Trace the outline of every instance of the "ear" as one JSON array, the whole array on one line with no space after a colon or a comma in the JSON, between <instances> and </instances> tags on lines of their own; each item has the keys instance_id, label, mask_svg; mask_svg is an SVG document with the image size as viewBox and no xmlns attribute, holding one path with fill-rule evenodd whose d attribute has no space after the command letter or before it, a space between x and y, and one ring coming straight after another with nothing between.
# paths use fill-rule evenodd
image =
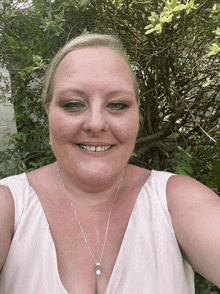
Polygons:
<instances>
[{"instance_id":1,"label":"ear","mask_svg":"<svg viewBox=\"0 0 220 294\"><path fill-rule=\"evenodd\" d=\"M48 103L50 102L46 103L46 110L47 116L49 116L50 108L50 103Z\"/></svg>"}]
</instances>

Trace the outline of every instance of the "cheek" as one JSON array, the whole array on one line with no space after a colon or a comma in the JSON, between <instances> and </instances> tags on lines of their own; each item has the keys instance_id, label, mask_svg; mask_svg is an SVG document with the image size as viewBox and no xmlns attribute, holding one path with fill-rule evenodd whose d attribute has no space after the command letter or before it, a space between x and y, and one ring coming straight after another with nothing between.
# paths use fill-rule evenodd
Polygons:
<instances>
[{"instance_id":1,"label":"cheek","mask_svg":"<svg viewBox=\"0 0 220 294\"><path fill-rule=\"evenodd\" d=\"M74 134L75 133L77 128L75 127L73 128L71 123L70 120L61 118L59 115L51 115L49 118L49 124L50 134L53 140L65 141L71 139L69 138L73 138Z\"/></svg>"},{"instance_id":2,"label":"cheek","mask_svg":"<svg viewBox=\"0 0 220 294\"><path fill-rule=\"evenodd\" d=\"M134 144L136 140L136 138L139 128L139 120L138 115L134 115L128 119L125 120L123 125L122 123L121 126L121 133L122 131L124 141L128 143Z\"/></svg>"}]
</instances>

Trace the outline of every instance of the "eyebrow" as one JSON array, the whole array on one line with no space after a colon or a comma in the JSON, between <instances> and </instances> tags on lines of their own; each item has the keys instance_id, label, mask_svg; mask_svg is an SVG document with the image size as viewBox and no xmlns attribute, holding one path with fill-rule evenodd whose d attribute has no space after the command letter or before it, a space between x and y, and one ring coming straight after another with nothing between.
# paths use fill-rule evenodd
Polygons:
<instances>
[{"instance_id":1,"label":"eyebrow","mask_svg":"<svg viewBox=\"0 0 220 294\"><path fill-rule=\"evenodd\" d=\"M76 94L84 97L88 97L88 95L85 91L75 88L69 88L65 89L62 89L56 93L58 97L65 95L72 94ZM117 95L123 94L132 95L132 96L136 94L135 93L129 90L123 89L119 89L121 90L113 90L107 93L106 92L106 97L110 98Z\"/></svg>"},{"instance_id":2,"label":"eyebrow","mask_svg":"<svg viewBox=\"0 0 220 294\"><path fill-rule=\"evenodd\" d=\"M122 90L114 90L107 93L107 97L111 97L110 98L116 95L121 94L135 95L135 93L125 89L120 89Z\"/></svg>"},{"instance_id":3,"label":"eyebrow","mask_svg":"<svg viewBox=\"0 0 220 294\"><path fill-rule=\"evenodd\" d=\"M57 96L59 96L57 97L69 94L76 94L82 96L87 96L86 92L83 91L78 89L68 88L66 89L62 89L57 92Z\"/></svg>"}]
</instances>

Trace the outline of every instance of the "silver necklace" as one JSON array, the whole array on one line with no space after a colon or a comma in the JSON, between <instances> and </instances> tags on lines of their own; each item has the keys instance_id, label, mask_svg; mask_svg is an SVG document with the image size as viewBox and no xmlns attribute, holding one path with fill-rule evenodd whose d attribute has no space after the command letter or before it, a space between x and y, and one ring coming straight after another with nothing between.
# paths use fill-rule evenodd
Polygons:
<instances>
[{"instance_id":1,"label":"silver necklace","mask_svg":"<svg viewBox=\"0 0 220 294\"><path fill-rule=\"evenodd\" d=\"M101 269L101 263L104 251L108 233L110 218L115 200L121 185L123 179L124 173L124 169L123 171L121 179L118 187L113 200L111 208L109 213L106 230L104 242L102 251L101 255L100 260L99 262L96 262L94 258L90 248L87 240L80 222L75 210L75 209L67 191L65 187L62 179L60 175L58 167L57 166L57 170L59 178L66 194L70 202L74 212L75 216L77 220L82 233L86 244L90 253L91 256L95 264L95 272L97 276L101 275L102 270Z\"/></svg>"}]
</instances>

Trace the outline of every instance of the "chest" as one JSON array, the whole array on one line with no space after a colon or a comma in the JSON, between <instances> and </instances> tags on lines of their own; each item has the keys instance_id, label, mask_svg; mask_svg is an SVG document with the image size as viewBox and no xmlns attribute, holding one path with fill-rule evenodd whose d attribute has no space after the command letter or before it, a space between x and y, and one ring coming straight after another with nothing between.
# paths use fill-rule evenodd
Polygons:
<instances>
[{"instance_id":1,"label":"chest","mask_svg":"<svg viewBox=\"0 0 220 294\"><path fill-rule=\"evenodd\" d=\"M78 221L68 200L62 199L51 202L50 200L44 198L40 199L49 224L50 230L54 243L56 251L58 271L62 283L67 292L76 294L81 293L98 293L103 294L113 271L117 258L135 202L137 194L132 193L127 200L117 204L113 209L109 221L109 226L107 226L109 215L109 210L97 213L93 213L86 211L77 211ZM95 262L101 263L101 275L97 276L95 272Z\"/></svg>"}]
</instances>

